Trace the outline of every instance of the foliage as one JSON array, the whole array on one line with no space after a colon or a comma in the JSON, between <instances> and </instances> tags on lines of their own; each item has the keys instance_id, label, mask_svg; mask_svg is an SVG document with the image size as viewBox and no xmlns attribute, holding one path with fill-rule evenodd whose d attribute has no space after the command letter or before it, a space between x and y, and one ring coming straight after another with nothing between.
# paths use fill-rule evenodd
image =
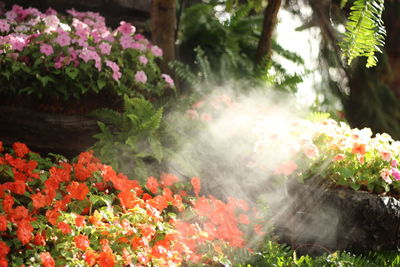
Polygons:
<instances>
[{"instance_id":1,"label":"foliage","mask_svg":"<svg viewBox=\"0 0 400 267\"><path fill-rule=\"evenodd\" d=\"M161 144L159 131L160 125L163 115L163 108L156 109L151 102L144 99L136 98L130 98L124 95L124 113L119 113L110 109L101 109L90 113L101 120L98 124L101 132L93 136L99 141L92 147L96 154L102 161L112 166L117 170L137 179L143 179L147 177L154 166L154 162L161 163L164 156L164 149ZM153 176L155 171L153 168Z\"/></svg>"},{"instance_id":2,"label":"foliage","mask_svg":"<svg viewBox=\"0 0 400 267\"><path fill-rule=\"evenodd\" d=\"M248 219L255 211L250 209L244 201L232 198L227 202L223 202L211 196L207 197L200 195L201 189L200 179L194 176L188 184L172 174L162 174L160 180L150 176L143 188L138 181L130 180L121 173L117 174L110 166L102 164L91 152L82 152L75 162L54 162L30 151L28 147L21 143L13 143L13 149L4 148L0 142L0 264L6 267L8 262L15 266L27 265L58 266L62 265L83 266L120 266L124 265L159 266L169 266L201 264L205 266L220 263L229 264L230 260L224 250L244 249L246 245L245 231L260 227Z\"/></svg>"},{"instance_id":3,"label":"foliage","mask_svg":"<svg viewBox=\"0 0 400 267\"><path fill-rule=\"evenodd\" d=\"M367 57L367 61L366 66L369 67L375 66L377 62L375 55L376 52L381 52L380 47L384 46L384 36L387 34L381 18L384 7L384 0L357 0L352 4L349 17L345 27L346 29L343 39L340 45L346 58L348 59L349 65L353 59L357 57L363 56ZM342 1L341 5L344 6L347 1Z\"/></svg>"},{"instance_id":4,"label":"foliage","mask_svg":"<svg viewBox=\"0 0 400 267\"><path fill-rule=\"evenodd\" d=\"M150 97L160 95L169 88L175 88L172 79L166 74L162 74L154 61L162 56L162 50L152 44L140 34L136 33L135 27L128 23L122 21L119 27L112 31L105 26L105 18L94 12L78 12L74 10L68 10L68 15L57 14L52 8L43 13L33 7L25 9L15 4L12 9L5 13L5 18L0 18L0 81L2 85L0 91L9 94L29 94L40 98L44 96L55 96L66 99L73 97L77 98L88 92L98 92L102 90L111 90L119 94Z\"/></svg>"},{"instance_id":5,"label":"foliage","mask_svg":"<svg viewBox=\"0 0 400 267\"><path fill-rule=\"evenodd\" d=\"M367 267L390 266L396 266L400 261L400 255L395 252L371 252L366 255L357 255L347 252L336 252L316 257L312 257L308 255L303 255L299 256L285 244L278 244L272 241L266 241L264 244L260 252L253 256L247 265L239 265L242 266L278 266L285 267L294 266L305 267L322 266L326 267L347 266L352 266L356 267L360 266Z\"/></svg>"},{"instance_id":6,"label":"foliage","mask_svg":"<svg viewBox=\"0 0 400 267\"><path fill-rule=\"evenodd\" d=\"M230 13L229 19L221 21L218 17L213 4L197 4L186 9L183 15L182 26L179 37L180 50L183 55L182 59L184 63L189 64L190 67L186 67L181 63L172 64L179 76L185 80L189 80L189 84L199 84L198 80L209 82L213 84L221 84L230 79L247 82L252 82L252 87L266 83L280 89L296 90L296 85L302 81L302 74L291 74L286 71L279 62L279 60L267 61L256 67L254 64L258 41L261 35L262 16L252 13L253 4L249 3L245 5L240 5L234 12ZM286 50L274 41L273 48L275 58L280 57L300 65L305 64L299 55Z\"/></svg>"}]
</instances>

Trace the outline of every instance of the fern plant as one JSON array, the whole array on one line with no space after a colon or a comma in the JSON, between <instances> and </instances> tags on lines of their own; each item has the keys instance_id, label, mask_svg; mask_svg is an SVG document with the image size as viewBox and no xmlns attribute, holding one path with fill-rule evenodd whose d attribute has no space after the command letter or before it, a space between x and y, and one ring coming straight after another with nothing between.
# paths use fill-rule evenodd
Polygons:
<instances>
[{"instance_id":1,"label":"fern plant","mask_svg":"<svg viewBox=\"0 0 400 267\"><path fill-rule=\"evenodd\" d=\"M99 118L98 125L101 132L93 136L99 141L92 147L96 154L104 163L109 164L116 170L124 173L130 177L136 179L145 179L149 174L150 166L161 162L163 158L163 148L160 141L159 130L163 114L163 108L156 109L149 101L139 98L131 98L124 96L124 112L120 113L110 109L100 109L91 113L91 115Z\"/></svg>"},{"instance_id":2,"label":"fern plant","mask_svg":"<svg viewBox=\"0 0 400 267\"><path fill-rule=\"evenodd\" d=\"M366 67L371 67L376 65L377 61L375 54L377 52L382 53L381 48L384 44L384 37L386 33L382 18L382 13L384 9L384 0L355 0L350 9L351 10L345 28L347 28L342 41L340 44L344 55L347 59L349 65L353 59L362 56L367 57ZM344 6L347 1L342 0L341 5Z\"/></svg>"}]
</instances>

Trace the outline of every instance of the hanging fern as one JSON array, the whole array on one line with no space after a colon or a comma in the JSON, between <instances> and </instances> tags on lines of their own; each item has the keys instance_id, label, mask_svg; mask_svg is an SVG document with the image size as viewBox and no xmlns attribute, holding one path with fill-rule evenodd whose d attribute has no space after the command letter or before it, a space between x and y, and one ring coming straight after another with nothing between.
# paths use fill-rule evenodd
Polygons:
<instances>
[{"instance_id":1,"label":"hanging fern","mask_svg":"<svg viewBox=\"0 0 400 267\"><path fill-rule=\"evenodd\" d=\"M367 57L366 67L371 67L376 65L377 61L375 54L377 52L381 53L382 52L380 48L384 45L384 37L386 34L382 19L382 14L384 7L384 0L356 0L352 5L350 14L346 26L345 25L346 31L344 35L343 40L340 44L344 54L348 61L349 65L354 58L363 56ZM347 1L343 1L340 3L344 6Z\"/></svg>"}]
</instances>

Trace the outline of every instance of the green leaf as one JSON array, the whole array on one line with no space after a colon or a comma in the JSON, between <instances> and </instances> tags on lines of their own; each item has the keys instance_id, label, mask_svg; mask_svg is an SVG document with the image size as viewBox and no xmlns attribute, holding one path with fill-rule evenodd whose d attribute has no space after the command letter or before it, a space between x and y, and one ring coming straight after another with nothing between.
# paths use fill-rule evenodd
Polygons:
<instances>
[{"instance_id":1,"label":"green leaf","mask_svg":"<svg viewBox=\"0 0 400 267\"><path fill-rule=\"evenodd\" d=\"M65 70L65 72L67 75L68 76L73 80L76 78L79 73L79 70L77 68L71 67L67 67Z\"/></svg>"},{"instance_id":2,"label":"green leaf","mask_svg":"<svg viewBox=\"0 0 400 267\"><path fill-rule=\"evenodd\" d=\"M36 76L37 78L41 83L43 87L46 87L47 83L52 79L48 76L42 76L38 75Z\"/></svg>"},{"instance_id":3,"label":"green leaf","mask_svg":"<svg viewBox=\"0 0 400 267\"><path fill-rule=\"evenodd\" d=\"M361 185L357 183L351 183L350 186L353 190L357 190L356 191L360 189Z\"/></svg>"},{"instance_id":4,"label":"green leaf","mask_svg":"<svg viewBox=\"0 0 400 267\"><path fill-rule=\"evenodd\" d=\"M349 168L343 167L344 168L339 168L338 171L340 175L344 178L348 178L352 177L355 173L355 171L354 170Z\"/></svg>"},{"instance_id":5,"label":"green leaf","mask_svg":"<svg viewBox=\"0 0 400 267\"><path fill-rule=\"evenodd\" d=\"M99 89L100 90L104 88L106 86L107 82L104 80L99 79L98 81L97 79L97 85Z\"/></svg>"}]
</instances>

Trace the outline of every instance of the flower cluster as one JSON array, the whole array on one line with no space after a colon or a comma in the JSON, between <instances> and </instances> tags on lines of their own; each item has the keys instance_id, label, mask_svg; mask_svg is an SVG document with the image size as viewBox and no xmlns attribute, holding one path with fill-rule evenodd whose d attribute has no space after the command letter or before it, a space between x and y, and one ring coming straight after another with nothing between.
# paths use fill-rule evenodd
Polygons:
<instances>
[{"instance_id":1,"label":"flower cluster","mask_svg":"<svg viewBox=\"0 0 400 267\"><path fill-rule=\"evenodd\" d=\"M7 11L4 18L0 18L0 57L1 83L5 85L1 90L7 90L13 93L30 93L38 96L55 94L67 98L71 96L78 97L89 91L98 92L104 88L110 88L115 90L119 93L125 93L131 96L138 95L152 96L161 94L165 89L174 87L174 81L166 74L161 74L154 60L162 56L162 50L148 41L144 36L136 32L136 28L129 23L122 21L119 27L113 31L106 27L105 19L97 13L68 10L68 16L59 15L54 9L49 9L44 13L34 8L23 8L15 4L11 10Z\"/></svg>"},{"instance_id":2,"label":"flower cluster","mask_svg":"<svg viewBox=\"0 0 400 267\"><path fill-rule=\"evenodd\" d=\"M193 177L189 183L184 183L175 175L163 173L159 179L150 176L143 188L136 180L129 180L125 175L116 173L110 166L102 164L91 152L82 152L73 164L61 159L55 163L34 153L23 143L14 143L12 149L3 148L0 141L0 256L0 266L8 266L9 261L18 266L42 265L46 267L63 265L82 266L124 266L132 264L136 266L178 266L184 262L211 263L217 261L228 260L223 249L242 248L246 246L246 232L260 232L261 226L248 219L257 214L256 210L250 209L244 201L231 198L227 203L213 197L200 196L201 185L199 177Z\"/></svg>"},{"instance_id":3,"label":"flower cluster","mask_svg":"<svg viewBox=\"0 0 400 267\"><path fill-rule=\"evenodd\" d=\"M390 192L396 194L400 193L400 173L398 166L400 142L393 140L387 133L373 135L372 131L368 128L361 129L351 128L345 123L339 123L331 119L323 119L318 121L300 120L288 122L285 128L285 132L280 135L270 136L274 133L270 124L258 128L259 139L256 144L255 151L266 148L271 141L280 142L282 136L293 141L290 146L286 146L291 152L292 161L281 165L276 169L275 174L289 175L293 174L303 179L316 175L329 178L339 185L349 186L357 190L362 189L377 193Z\"/></svg>"}]
</instances>

